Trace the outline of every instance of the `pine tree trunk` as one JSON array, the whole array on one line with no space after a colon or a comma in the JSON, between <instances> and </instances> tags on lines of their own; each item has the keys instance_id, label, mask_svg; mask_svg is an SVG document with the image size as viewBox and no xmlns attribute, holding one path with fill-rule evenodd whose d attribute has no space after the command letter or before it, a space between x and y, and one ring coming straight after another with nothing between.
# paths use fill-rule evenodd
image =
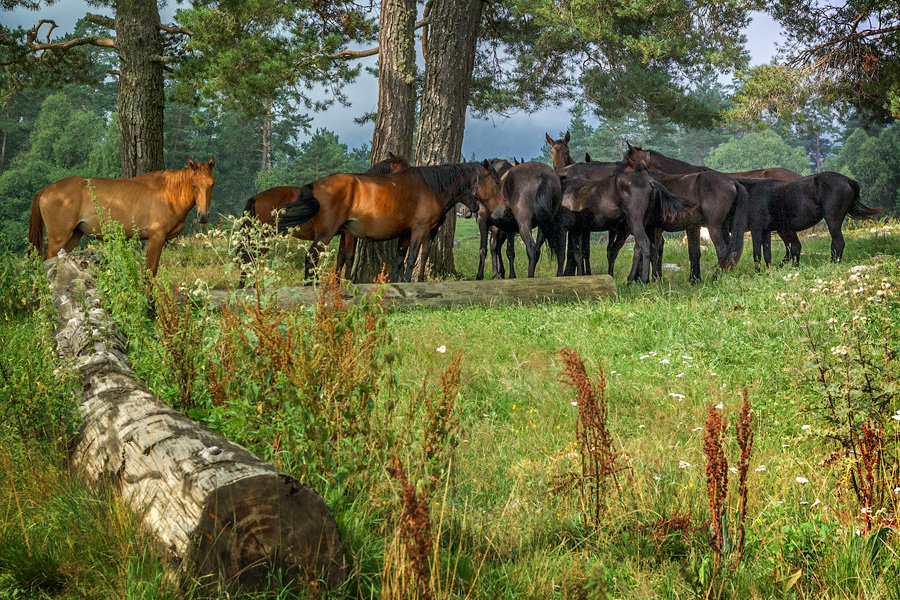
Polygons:
<instances>
[{"instance_id":1,"label":"pine tree trunk","mask_svg":"<svg viewBox=\"0 0 900 600\"><path fill-rule=\"evenodd\" d=\"M389 151L409 159L411 155L415 118L415 105L416 99L415 80L416 72L414 40L414 27L416 15L416 0L383 0L380 17L379 50L379 87L378 110L373 137L370 166L388 157ZM393 266L397 251L397 240L374 242L363 241L359 244L353 277L355 281L370 282L381 273L383 266L388 274Z\"/></svg>"},{"instance_id":2,"label":"pine tree trunk","mask_svg":"<svg viewBox=\"0 0 900 600\"><path fill-rule=\"evenodd\" d=\"M122 176L129 177L165 168L163 126L165 98L163 81L162 40L159 28L160 20L156 1L147 0L116 0L116 45L120 60L119 88L117 104L121 154Z\"/></svg>"},{"instance_id":3,"label":"pine tree trunk","mask_svg":"<svg viewBox=\"0 0 900 600\"><path fill-rule=\"evenodd\" d=\"M483 0L436 0L430 10L430 30L426 50L426 68L414 164L431 165L459 162L481 13ZM451 274L455 272L453 253L456 219L455 210L451 209L435 240L430 257L432 275Z\"/></svg>"}]
</instances>

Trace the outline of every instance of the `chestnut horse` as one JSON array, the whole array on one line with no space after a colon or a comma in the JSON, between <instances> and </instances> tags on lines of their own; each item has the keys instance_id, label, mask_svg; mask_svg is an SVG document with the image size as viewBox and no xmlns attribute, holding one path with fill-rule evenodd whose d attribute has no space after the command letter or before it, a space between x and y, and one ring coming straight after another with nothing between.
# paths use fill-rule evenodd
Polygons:
<instances>
[{"instance_id":1,"label":"chestnut horse","mask_svg":"<svg viewBox=\"0 0 900 600\"><path fill-rule=\"evenodd\" d=\"M479 209L476 216L480 234L480 244L479 261L476 274L476 280L482 280L484 275L484 265L487 254L488 244L488 234L490 234L490 248L492 259L492 277L503 279L506 274L501 252L504 240L507 244L507 257L509 265L509 277L512 279L516 278L515 269L515 233L499 227L494 223L488 210L483 203L479 202ZM495 187L499 189L501 176L510 168L521 163L514 158L513 164L505 159L499 159L485 160L481 166L481 180L487 177L493 178Z\"/></svg>"},{"instance_id":2,"label":"chestnut horse","mask_svg":"<svg viewBox=\"0 0 900 600\"><path fill-rule=\"evenodd\" d=\"M101 230L101 217L122 224L127 235L149 240L146 267L155 276L157 272L162 248L166 241L175 237L183 230L188 213L196 206L200 223L206 223L214 182L212 171L216 161L196 163L191 157L186 168L173 171L168 170L152 172L125 179L68 177L46 186L36 193L33 200L29 231L29 241L45 259L55 257L61 249L71 251L85 233L97 236ZM43 228L46 223L48 244L43 253Z\"/></svg>"},{"instance_id":3,"label":"chestnut horse","mask_svg":"<svg viewBox=\"0 0 900 600\"><path fill-rule=\"evenodd\" d=\"M250 226L252 219L269 226L276 227L276 212L284 209L286 205L297 200L302 188L297 186L277 186L257 193L248 200L243 211L244 219L239 229L243 230ZM345 277L350 280L356 249L356 238L342 231L335 269L338 274L345 268ZM383 174L405 170L410 167L405 158L397 157L395 162L390 158L381 161L370 168L365 174ZM315 239L316 233L313 222L308 222L291 230L290 234L301 240L311 241ZM242 268L238 285L243 288L245 277L244 266L252 259L246 245L242 240L238 247L237 252ZM305 277L309 278L313 267L311 259L307 254Z\"/></svg>"},{"instance_id":4,"label":"chestnut horse","mask_svg":"<svg viewBox=\"0 0 900 600\"><path fill-rule=\"evenodd\" d=\"M315 230L315 236L310 251L314 263L320 246L342 231L358 238L379 241L400 238L400 246L391 279L396 282L401 275L406 281L410 281L420 249L427 259L436 232L450 210L459 202L466 204L474 213L477 209L475 197L480 172L477 164L450 164L438 166L411 167L383 175L337 173L302 187L296 200L285 207L285 213L277 225L280 233L309 222ZM418 278L423 280L426 260L421 261ZM392 162L397 163L402 159L392 155Z\"/></svg>"}]
</instances>

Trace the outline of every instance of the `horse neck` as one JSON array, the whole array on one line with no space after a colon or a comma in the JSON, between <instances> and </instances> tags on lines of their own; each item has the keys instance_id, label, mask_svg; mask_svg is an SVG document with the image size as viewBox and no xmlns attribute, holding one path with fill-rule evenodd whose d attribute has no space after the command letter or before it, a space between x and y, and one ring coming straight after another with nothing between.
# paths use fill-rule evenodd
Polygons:
<instances>
[{"instance_id":1,"label":"horse neck","mask_svg":"<svg viewBox=\"0 0 900 600\"><path fill-rule=\"evenodd\" d=\"M648 155L651 159L651 163L658 169L668 173L679 174L688 174L711 170L706 167L693 165L684 161L668 157L655 151L648 151Z\"/></svg>"},{"instance_id":2,"label":"horse neck","mask_svg":"<svg viewBox=\"0 0 900 600\"><path fill-rule=\"evenodd\" d=\"M192 182L192 171L190 166L176 171L162 171L163 180L162 191L167 201L174 211L180 214L186 215L196 204L196 197L194 193Z\"/></svg>"}]
</instances>

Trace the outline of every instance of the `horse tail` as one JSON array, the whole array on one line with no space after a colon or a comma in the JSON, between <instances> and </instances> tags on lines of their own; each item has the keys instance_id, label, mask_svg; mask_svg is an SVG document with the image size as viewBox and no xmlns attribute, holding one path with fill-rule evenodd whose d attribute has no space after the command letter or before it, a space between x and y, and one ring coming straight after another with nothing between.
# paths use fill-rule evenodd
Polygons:
<instances>
[{"instance_id":1,"label":"horse tail","mask_svg":"<svg viewBox=\"0 0 900 600\"><path fill-rule=\"evenodd\" d=\"M747 229L749 219L750 207L749 195L746 189L742 184L735 182L735 187L736 195L733 210L733 216L731 226L731 234L728 251L724 263L725 268L733 268L738 262L742 253L744 242L744 233Z\"/></svg>"},{"instance_id":2,"label":"horse tail","mask_svg":"<svg viewBox=\"0 0 900 600\"><path fill-rule=\"evenodd\" d=\"M848 178L848 182L853 192L854 197L848 214L853 217L864 218L871 218L883 212L883 209L879 207L866 207L860 200L860 185L856 180Z\"/></svg>"},{"instance_id":3,"label":"horse tail","mask_svg":"<svg viewBox=\"0 0 900 600\"><path fill-rule=\"evenodd\" d=\"M659 204L661 217L664 222L670 222L674 221L679 213L688 208L693 208L692 204L687 197L672 194L663 184L655 180L651 180L652 193Z\"/></svg>"},{"instance_id":4,"label":"horse tail","mask_svg":"<svg viewBox=\"0 0 900 600\"><path fill-rule=\"evenodd\" d=\"M555 189L551 177L545 173L541 173L539 185L535 194L534 211L534 219L543 224L539 229L539 233L543 233L547 240L551 256L555 259L562 250L564 254L564 245L559 242L564 239L558 223L557 216L561 202L561 189Z\"/></svg>"},{"instance_id":5,"label":"horse tail","mask_svg":"<svg viewBox=\"0 0 900 600\"><path fill-rule=\"evenodd\" d=\"M43 256L43 244L44 230L42 217L39 204L43 190L39 190L33 197L29 228L28 239L40 256Z\"/></svg>"},{"instance_id":6,"label":"horse tail","mask_svg":"<svg viewBox=\"0 0 900 600\"><path fill-rule=\"evenodd\" d=\"M278 222L278 229L279 233L285 232L291 228L304 224L313 218L320 211L320 203L315 197L313 193L311 184L307 184L300 189L296 200L286 205L284 214Z\"/></svg>"}]
</instances>

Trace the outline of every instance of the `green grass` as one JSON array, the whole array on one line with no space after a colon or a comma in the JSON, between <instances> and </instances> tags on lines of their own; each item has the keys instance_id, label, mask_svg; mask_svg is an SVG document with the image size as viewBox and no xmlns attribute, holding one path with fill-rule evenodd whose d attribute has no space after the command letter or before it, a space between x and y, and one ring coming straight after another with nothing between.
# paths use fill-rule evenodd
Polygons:
<instances>
[{"instance_id":1,"label":"green grass","mask_svg":"<svg viewBox=\"0 0 900 600\"><path fill-rule=\"evenodd\" d=\"M748 550L739 565L720 574L722 598L900 598L897 535L856 535L864 523L840 462L826 467L817 466L831 451L811 357L809 331L824 349L847 342L849 331L841 328L863 309L868 318L861 335L896 341L898 298L867 304L857 295L822 292L823 282L849 282L852 266L863 265L874 289L883 280L900 286L900 226L883 223L848 226L844 263L828 263L828 234L805 235L801 267L753 271L749 243L738 269L714 279L715 261L711 248L702 254L703 283L689 286L686 248L676 239L668 240L664 262L681 266L651 285L625 285L632 247L622 250L616 275L620 293L616 299L531 306L418 309L388 314L391 385L383 390L406 412L426 376L434 381L458 349L462 355L461 387L457 403L461 424L450 493L433 508L445 515L441 544L444 568L458 559L455 596L479 598L559 598L575 596L573 586L597 598L706 598L711 586L702 428L710 404L722 403L727 421L734 422L744 388L755 408L756 436L749 479ZM164 593L159 558L140 543L134 527L113 528L125 516L113 497L97 495L71 483L55 465L52 477L27 470L0 480L0 547L8 540L10 550L0 550L0 597L27 597L36 588L45 597L138 598ZM608 498L602 526L592 531L583 523L576 493L549 494L554 477L575 469L573 392L560 384L558 349L577 348L593 373L600 366L606 373L610 429L617 443L629 453L633 471ZM381 524L384 509L360 497L339 501L337 517L352 553L354 579L350 588L377 595L382 551L392 531ZM190 242L164 249L160 278L167 282L228 284L214 253ZM473 279L477 260L477 229L471 219L458 221L456 261L460 276ZM654 524L678 512L690 514L693 529L662 540L653 536ZM900 435L897 422L886 418L900 406L896 380L882 381L890 396L883 426L890 441ZM41 532L36 559L22 552L21 525ZM2 443L29 457L35 452L8 430ZM31 563L38 559L49 574L34 588ZM605 272L605 247L594 247L594 272ZM20 334L29 325L18 316L0 330ZM58 521L71 512L79 528L63 530ZM897 500L884 499L885 519L896 514ZM556 269L543 257L538 276L547 277ZM519 241L517 249L519 272L525 272L525 253ZM165 373L150 377L166 396ZM376 469L368 475L382 487L387 475ZM733 465L737 451L729 430L728 456ZM283 282L297 281L295 272L283 271ZM32 507L20 515L15 497ZM272 439L258 439L260 447L271 447ZM106 565L98 556L115 557Z\"/></svg>"}]
</instances>

